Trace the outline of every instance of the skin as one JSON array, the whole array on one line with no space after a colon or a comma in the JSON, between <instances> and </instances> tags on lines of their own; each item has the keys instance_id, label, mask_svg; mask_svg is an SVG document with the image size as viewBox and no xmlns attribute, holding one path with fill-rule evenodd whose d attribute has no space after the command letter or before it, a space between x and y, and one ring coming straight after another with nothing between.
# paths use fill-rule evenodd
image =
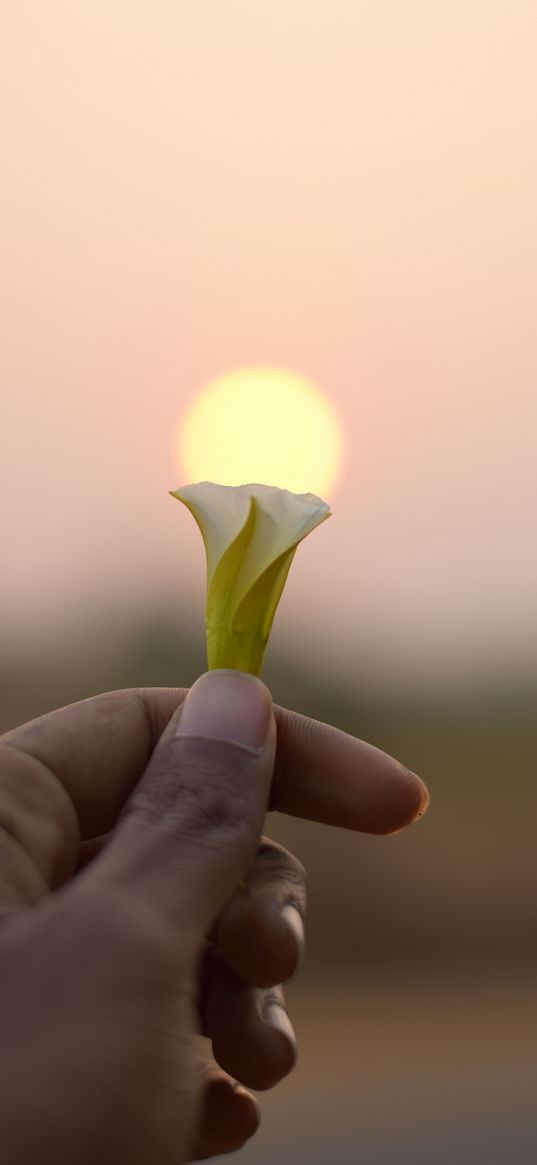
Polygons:
<instances>
[{"instance_id":1,"label":"skin","mask_svg":"<svg viewBox=\"0 0 537 1165\"><path fill-rule=\"evenodd\" d=\"M293 1068L297 1050L281 987L299 966L304 944L305 874L297 858L260 834L266 808L351 829L382 834L403 829L426 809L427 793L420 780L388 755L331 727L276 706L263 752L255 756L218 741L177 736L186 689L150 689L109 693L56 711L4 735L0 744L0 1159L13 1165L68 1165L172 1165L238 1149L256 1131L259 1105L248 1089L270 1089Z\"/></svg>"}]
</instances>

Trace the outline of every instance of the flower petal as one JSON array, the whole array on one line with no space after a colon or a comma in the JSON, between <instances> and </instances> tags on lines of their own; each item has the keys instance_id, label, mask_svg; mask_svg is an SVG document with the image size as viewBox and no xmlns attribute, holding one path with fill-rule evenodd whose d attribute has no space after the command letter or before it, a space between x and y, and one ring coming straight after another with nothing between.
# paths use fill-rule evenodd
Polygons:
<instances>
[{"instance_id":1,"label":"flower petal","mask_svg":"<svg viewBox=\"0 0 537 1165\"><path fill-rule=\"evenodd\" d=\"M296 495L289 491L254 483L236 487L204 482L183 487L172 493L191 510L202 533L207 554L207 599L206 612L207 644L209 667L238 667L258 674L275 613L298 543L331 514L329 506L313 494Z\"/></svg>"}]
</instances>

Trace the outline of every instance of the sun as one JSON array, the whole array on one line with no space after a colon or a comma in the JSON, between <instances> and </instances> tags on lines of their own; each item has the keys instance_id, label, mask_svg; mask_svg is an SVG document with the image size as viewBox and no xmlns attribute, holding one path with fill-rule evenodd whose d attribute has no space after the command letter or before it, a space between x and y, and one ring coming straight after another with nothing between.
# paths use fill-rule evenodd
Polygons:
<instances>
[{"instance_id":1,"label":"sun","mask_svg":"<svg viewBox=\"0 0 537 1165\"><path fill-rule=\"evenodd\" d=\"M178 468L185 482L208 480L227 485L237 485L255 482L285 488L297 493L311 492L325 498L333 495L342 474L344 458L344 432L336 411L324 393L307 379L293 372L271 367L252 367L228 372L206 385L192 401L178 427L173 446Z\"/></svg>"}]
</instances>

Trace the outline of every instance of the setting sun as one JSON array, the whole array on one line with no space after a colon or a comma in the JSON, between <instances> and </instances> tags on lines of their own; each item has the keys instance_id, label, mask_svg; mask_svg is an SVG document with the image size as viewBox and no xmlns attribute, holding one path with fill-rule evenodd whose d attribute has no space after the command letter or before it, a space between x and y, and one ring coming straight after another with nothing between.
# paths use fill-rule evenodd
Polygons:
<instances>
[{"instance_id":1,"label":"setting sun","mask_svg":"<svg viewBox=\"0 0 537 1165\"><path fill-rule=\"evenodd\" d=\"M241 369L227 373L208 384L196 397L178 426L175 444L178 466L184 481L210 480L226 485L237 485L252 482L274 485L300 493L311 492L323 497L332 496L342 473L344 454L344 438L341 423L333 407L325 395L307 379L286 370L260 367Z\"/></svg>"}]
</instances>

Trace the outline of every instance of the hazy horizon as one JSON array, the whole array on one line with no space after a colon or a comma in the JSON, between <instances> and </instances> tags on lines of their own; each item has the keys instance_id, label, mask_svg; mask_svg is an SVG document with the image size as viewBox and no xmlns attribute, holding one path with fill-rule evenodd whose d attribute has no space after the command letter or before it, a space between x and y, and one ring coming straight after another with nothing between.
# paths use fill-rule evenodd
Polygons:
<instances>
[{"instance_id":1,"label":"hazy horizon","mask_svg":"<svg viewBox=\"0 0 537 1165\"><path fill-rule=\"evenodd\" d=\"M352 457L330 521L299 549L274 627L274 650L296 637L304 654L355 674L364 665L387 677L531 669L537 659L535 503L537 479L537 343L534 318L537 295L535 4L458 0L445 9L417 0L364 6L349 2L245 4L178 6L168 0L44 5L28 0L4 12L0 70L5 122L1 300L3 321L1 494L3 507L2 638L16 644L86 619L100 606L149 610L174 596L201 618L205 568L199 532L166 492L182 482L171 448L176 425L195 393L216 374L248 364L276 364L311 377L335 405L347 431Z\"/></svg>"}]
</instances>

